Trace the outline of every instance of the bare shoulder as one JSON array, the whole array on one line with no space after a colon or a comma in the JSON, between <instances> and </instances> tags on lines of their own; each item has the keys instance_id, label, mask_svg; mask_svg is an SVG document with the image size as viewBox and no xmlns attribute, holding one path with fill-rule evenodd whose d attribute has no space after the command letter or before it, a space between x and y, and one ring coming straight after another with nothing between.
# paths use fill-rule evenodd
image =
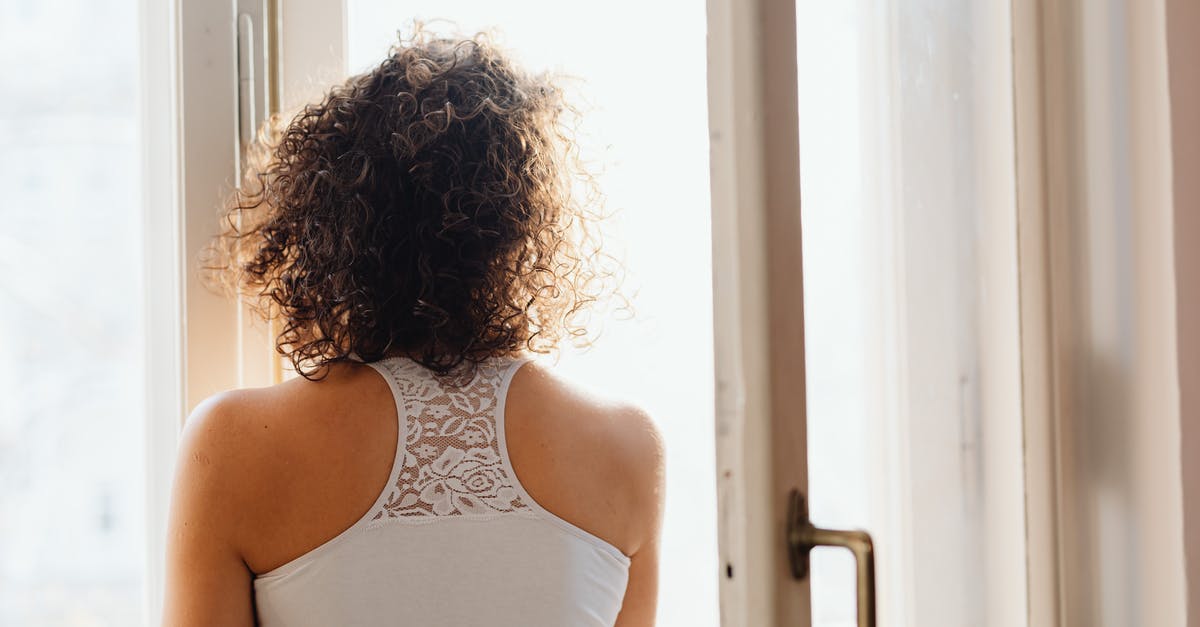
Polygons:
<instances>
[{"instance_id":1,"label":"bare shoulder","mask_svg":"<svg viewBox=\"0 0 1200 627\"><path fill-rule=\"evenodd\" d=\"M362 408L391 407L389 388L378 375L369 374L366 365L338 364L331 368L327 377L318 381L296 378L272 386L229 390L212 395L197 405L185 423L181 443L181 453L184 447L203 449L196 452L234 462L262 465L252 468L237 467L232 470L262 470L288 460L281 458L315 443L334 444L326 439L353 430L345 428L350 417L356 417ZM388 425L395 419L389 416L381 420Z\"/></svg>"},{"instance_id":2,"label":"bare shoulder","mask_svg":"<svg viewBox=\"0 0 1200 627\"><path fill-rule=\"evenodd\" d=\"M651 415L642 407L616 397L602 395L564 377L545 364L534 361L521 368L513 378L506 407L510 451L523 484L544 507L607 540L628 555L636 553L641 546L651 541L660 523L665 477L665 450L662 436Z\"/></svg>"},{"instance_id":3,"label":"bare shoulder","mask_svg":"<svg viewBox=\"0 0 1200 627\"><path fill-rule=\"evenodd\" d=\"M237 526L235 519L266 490L263 484L270 479L270 461L279 458L273 448L277 440L269 435L277 426L276 412L272 410L269 398L275 394L264 389L226 390L205 398L192 410L183 426L176 458L176 493L195 494L201 501L195 504L203 510L211 525L230 531ZM224 535L233 544L236 540L230 532Z\"/></svg>"},{"instance_id":4,"label":"bare shoulder","mask_svg":"<svg viewBox=\"0 0 1200 627\"><path fill-rule=\"evenodd\" d=\"M651 415L641 406L614 396L604 396L562 376L544 364L534 361L522 368L514 377L512 388L518 390L516 396L521 410L532 411L540 416L540 424L551 431L572 434L585 441L592 462L603 462L626 470L638 486L653 482L661 472L665 457L663 438Z\"/></svg>"},{"instance_id":5,"label":"bare shoulder","mask_svg":"<svg viewBox=\"0 0 1200 627\"><path fill-rule=\"evenodd\" d=\"M194 473L201 473L210 479L219 479L221 474L243 470L240 465L253 459L246 452L255 447L256 424L260 422L255 415L255 408L260 406L261 393L251 390L230 390L211 395L199 403L186 419L181 433L177 461L180 466Z\"/></svg>"},{"instance_id":6,"label":"bare shoulder","mask_svg":"<svg viewBox=\"0 0 1200 627\"><path fill-rule=\"evenodd\" d=\"M180 625L253 625L253 609L248 585L252 574L243 558L236 532L240 525L246 500L240 483L241 471L250 459L244 436L252 426L240 409L245 396L238 392L224 392L205 399L191 412L181 435L171 496L165 553L166 581L164 596L163 624Z\"/></svg>"},{"instance_id":7,"label":"bare shoulder","mask_svg":"<svg viewBox=\"0 0 1200 627\"><path fill-rule=\"evenodd\" d=\"M271 387L228 390L211 395L199 403L188 416L181 433L178 461L199 464L213 473L226 473L243 476L247 473L262 470L256 465L272 457L270 447L280 441L275 435L279 432L280 420L279 402L287 396L283 392L286 383Z\"/></svg>"},{"instance_id":8,"label":"bare shoulder","mask_svg":"<svg viewBox=\"0 0 1200 627\"><path fill-rule=\"evenodd\" d=\"M247 395L241 391L226 391L207 397L192 410L183 427L177 452L170 506L169 560L182 572L193 572L208 559L202 556L223 556L224 563L243 563L238 532L246 505L254 500L243 478L254 472L255 457L250 453L253 447L254 422L246 419Z\"/></svg>"},{"instance_id":9,"label":"bare shoulder","mask_svg":"<svg viewBox=\"0 0 1200 627\"><path fill-rule=\"evenodd\" d=\"M379 412L378 407L394 407L387 384L377 374L369 373L364 365L333 368L326 380L295 379L269 387L231 390L212 395L196 406L184 425L177 457L177 484L194 492L199 489L214 526L221 526L228 540L255 570L267 570L285 550L274 550L272 538L263 538L264 530L277 529L281 520L292 518L311 519L312 500L342 495L352 498L369 498L355 492L375 490L377 465L389 466L395 443L395 413ZM359 454L354 456L330 453L350 450Z\"/></svg>"}]
</instances>

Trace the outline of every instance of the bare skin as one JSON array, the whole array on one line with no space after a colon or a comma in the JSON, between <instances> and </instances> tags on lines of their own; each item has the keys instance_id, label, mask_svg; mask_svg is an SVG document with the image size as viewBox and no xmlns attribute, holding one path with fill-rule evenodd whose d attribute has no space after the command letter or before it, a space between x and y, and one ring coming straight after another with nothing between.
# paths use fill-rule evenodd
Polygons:
<instances>
[{"instance_id":1,"label":"bare skin","mask_svg":"<svg viewBox=\"0 0 1200 627\"><path fill-rule=\"evenodd\" d=\"M359 519L383 489L393 460L397 431L395 406L386 381L368 366L348 363L334 365L325 381L313 382L300 377L272 387L224 392L204 400L189 417L180 442L168 525L164 627L254 626L252 577L288 562L332 538ZM514 469L531 496L550 511L614 545L631 559L629 580L617 627L648 627L654 624L664 487L664 455L661 437L648 416L637 407L593 397L552 374L546 367L534 361L520 368L512 380L505 409L506 435Z\"/></svg>"}]
</instances>

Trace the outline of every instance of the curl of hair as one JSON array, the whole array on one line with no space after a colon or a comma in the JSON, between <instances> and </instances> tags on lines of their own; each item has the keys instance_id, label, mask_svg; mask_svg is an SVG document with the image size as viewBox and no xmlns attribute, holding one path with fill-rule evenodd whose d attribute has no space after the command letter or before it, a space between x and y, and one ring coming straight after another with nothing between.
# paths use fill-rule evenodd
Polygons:
<instances>
[{"instance_id":1,"label":"curl of hair","mask_svg":"<svg viewBox=\"0 0 1200 627\"><path fill-rule=\"evenodd\" d=\"M521 72L483 33L468 38L431 36L418 23L410 40L401 40L378 66L330 89L318 103L306 105L285 126L278 115L267 122L249 152L242 183L226 202L221 231L206 250L206 283L246 298L254 310L276 328L275 347L303 377L316 380L326 364L355 357L369 362L390 355L407 355L440 374L520 351L549 352L566 336L579 346L590 342L586 309L601 297L615 293L616 263L600 249L595 179L582 167L574 135L576 113L550 75Z\"/></svg>"}]
</instances>

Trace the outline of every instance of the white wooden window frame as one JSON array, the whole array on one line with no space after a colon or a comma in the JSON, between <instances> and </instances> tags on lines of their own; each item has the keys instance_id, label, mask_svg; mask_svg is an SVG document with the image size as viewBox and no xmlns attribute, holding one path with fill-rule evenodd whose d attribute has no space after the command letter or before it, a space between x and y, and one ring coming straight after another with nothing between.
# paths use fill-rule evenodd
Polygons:
<instances>
[{"instance_id":1,"label":"white wooden window frame","mask_svg":"<svg viewBox=\"0 0 1200 627\"><path fill-rule=\"evenodd\" d=\"M1016 256L1020 329L1019 351L1021 393L1011 409L1023 427L1023 571L1007 581L1024 582L1024 606L1015 613L1032 627L1125 623L1175 625L1187 622L1189 600L1199 602L1200 466L1181 453L1180 442L1200 446L1200 413L1194 398L1200 376L1192 340L1200 335L1200 269L1197 176L1198 81L1194 67L1200 32L1199 12L1183 0L1115 2L1102 10L1084 0L1012 0L1016 193L1014 250L993 250L997 262ZM792 225L778 213L799 205L799 199L779 196L781 170L792 167L790 148L762 129L790 135L790 125L774 126L795 109L764 85L794 86L794 69L779 60L795 53L781 42L793 17L784 2L709 0L711 123L717 366L718 497L722 561L745 575L722 579L722 614L725 625L807 625L807 590L790 582L780 570L782 485L804 486L804 467L787 461L803 448L803 411L782 419L772 408L772 389L785 379L794 386L803 380L803 366L776 363L767 342L789 332L773 326L772 305L796 295L778 292L799 286L796 279L781 284L771 278L774 272L801 276L776 247ZM1136 352L1128 382L1132 410L1114 418L1129 439L1090 440L1087 420L1069 398L1095 392L1073 387L1085 373L1073 357L1072 330L1082 316L1105 315L1065 297L1077 275L1079 203L1097 175L1125 177L1136 209L1124 237L1132 238L1133 257L1116 258L1118 250L1089 248L1098 262L1125 265L1136 277ZM1101 526L1082 499L1095 477L1075 464L1086 448L1094 455L1131 451L1122 487L1138 553L1129 563L1132 581L1148 582L1132 591L1096 582L1087 571L1105 547L1077 541L1081 525ZM1130 91L1115 95L1097 72L1097 57L1106 60L1118 56ZM1100 104L1102 120L1086 120L1084 134L1074 127L1083 99ZM1125 126L1130 144L1104 143L1103 125L1110 120ZM1122 148L1133 152L1126 162L1116 158ZM792 347L803 347L800 328ZM774 369L792 367L786 378Z\"/></svg>"},{"instance_id":2,"label":"white wooden window frame","mask_svg":"<svg viewBox=\"0 0 1200 627\"><path fill-rule=\"evenodd\" d=\"M808 584L792 580L783 546L787 493L793 487L807 490L805 406L793 400L802 397L805 383L802 316L793 315L803 311L796 65L795 6L790 0L708 0L709 108L712 205L717 469L721 620L724 627L808 624L811 611Z\"/></svg>"},{"instance_id":3,"label":"white wooden window frame","mask_svg":"<svg viewBox=\"0 0 1200 627\"><path fill-rule=\"evenodd\" d=\"M1187 625L1200 625L1200 454L1200 394L1200 327L1200 175L1200 115L1200 68L1195 61L1200 58L1200 4L1190 0L1166 0L1166 41L1170 106L1175 288L1177 329L1181 463L1183 502L1183 546L1185 558Z\"/></svg>"},{"instance_id":4,"label":"white wooden window frame","mask_svg":"<svg viewBox=\"0 0 1200 627\"><path fill-rule=\"evenodd\" d=\"M178 435L186 416L203 399L224 389L275 384L283 375L279 360L272 355L269 329L249 316L246 308L212 293L199 282L198 263L201 250L218 230L219 199L236 184L238 146L237 55L236 2L214 3L186 0L140 1L143 148L143 202L145 207L146 303L147 524L144 611L146 624L158 624L162 607L165 530L171 478ZM251 10L265 10L278 28L278 45L294 67L278 66L276 76L259 75L259 79L277 81L272 88L284 110L306 100L322 87L311 76L336 77L345 73L345 19L343 3L314 0L260 0ZM324 47L309 45L314 41L328 42Z\"/></svg>"},{"instance_id":5,"label":"white wooden window frame","mask_svg":"<svg viewBox=\"0 0 1200 627\"><path fill-rule=\"evenodd\" d=\"M719 537L722 568L721 593L723 625L809 625L810 608L808 583L792 580L784 556L784 508L789 488L806 489L806 447L804 395L803 324L795 314L803 310L797 122L794 4L786 0L709 0L709 48L710 118L714 262ZM1024 592L1021 467L1010 455L1020 453L1019 429L988 429L989 473L1001 478L989 486L989 498L996 498L997 523L988 529L990 555L1015 555L1016 559L999 559L986 602L1001 624L1024 615ZM995 234L980 251L981 269L992 285L1012 284L1011 294L996 294L997 311L984 316L986 393L1010 391L1016 382L1005 379L1007 372L1017 373L1016 318L1016 235L1010 188L1002 190L987 212L986 227ZM1019 397L994 397L986 415L1019 415ZM988 69L1004 74L1008 59L989 59L1002 67ZM1010 298L1011 316L1003 307L1003 299ZM1004 21L996 20L993 27L1003 32ZM990 134L985 141L1003 142Z\"/></svg>"},{"instance_id":6,"label":"white wooden window frame","mask_svg":"<svg viewBox=\"0 0 1200 627\"><path fill-rule=\"evenodd\" d=\"M177 111L179 112L177 10L175 3L143 0L139 4L141 57L142 182L142 199L144 210L145 323L146 421L146 555L143 600L144 625L157 625L161 615L167 504L179 427L183 416L182 315L180 252L181 201L180 197Z\"/></svg>"},{"instance_id":7,"label":"white wooden window frame","mask_svg":"<svg viewBox=\"0 0 1200 627\"><path fill-rule=\"evenodd\" d=\"M1200 383L1195 351L1200 325L1200 259L1194 251L1200 242L1200 192L1197 187L1200 81L1194 61L1200 53L1200 12L1185 0L1128 0L1094 4L1083 0L1013 0L1015 100L1025 459L1028 613L1030 627L1143 624L1166 625L1200 624L1200 588L1196 555L1200 524L1185 512L1200 511L1200 480L1187 452L1200 446L1200 419L1194 391ZM1079 326L1110 328L1115 309L1130 317L1125 342L1135 348L1116 381L1129 408L1103 418L1091 414L1080 400L1104 392L1095 370L1104 339ZM1118 545L1103 542L1104 526L1114 524L1094 496L1100 473L1080 461L1113 458L1120 476L1103 488L1117 501L1127 534ZM1083 303L1071 293L1096 263L1128 274L1129 293L1102 293ZM1111 179L1126 187L1127 198L1113 199L1103 192ZM1107 554L1127 552L1136 547L1116 568ZM1111 215L1126 215L1127 224L1114 225ZM1110 306L1118 296L1125 305Z\"/></svg>"}]
</instances>

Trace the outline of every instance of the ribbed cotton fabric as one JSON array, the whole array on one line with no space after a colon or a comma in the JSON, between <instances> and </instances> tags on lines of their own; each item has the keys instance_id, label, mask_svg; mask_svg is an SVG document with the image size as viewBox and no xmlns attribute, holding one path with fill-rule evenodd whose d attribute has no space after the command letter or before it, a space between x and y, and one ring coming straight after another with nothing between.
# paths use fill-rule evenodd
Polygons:
<instances>
[{"instance_id":1,"label":"ribbed cotton fabric","mask_svg":"<svg viewBox=\"0 0 1200 627\"><path fill-rule=\"evenodd\" d=\"M253 580L259 624L292 627L388 625L434 627L612 627L618 615L628 578L629 558L612 545L544 509L524 490L509 460L504 429L504 403L512 377L528 357L498 358L481 364L471 382L448 382L408 358L398 357L367 363L386 379L395 398L399 423L396 453L387 485L370 509L357 522L321 546Z\"/></svg>"}]
</instances>

